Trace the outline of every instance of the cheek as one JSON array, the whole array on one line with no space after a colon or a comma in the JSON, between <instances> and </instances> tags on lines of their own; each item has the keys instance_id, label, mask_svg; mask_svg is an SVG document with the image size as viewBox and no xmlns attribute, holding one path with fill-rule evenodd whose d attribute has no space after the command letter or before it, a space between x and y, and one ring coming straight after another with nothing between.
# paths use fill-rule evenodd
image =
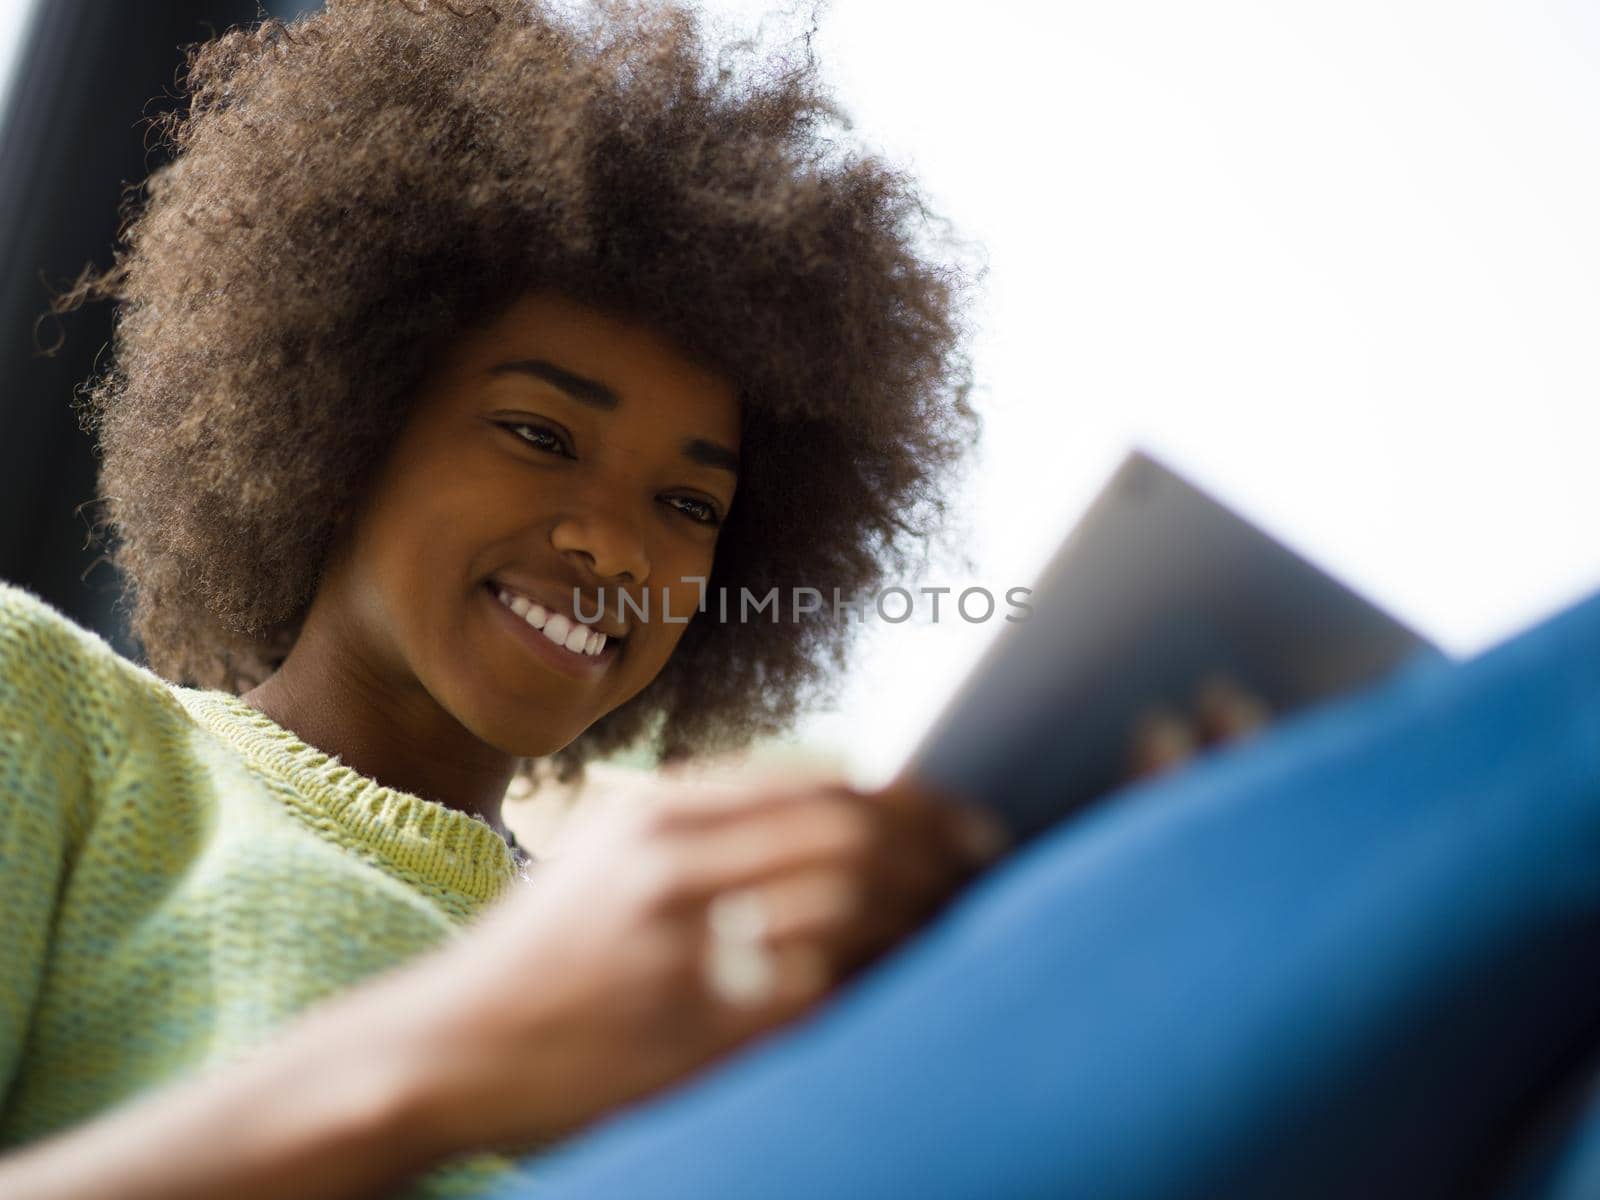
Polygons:
<instances>
[{"instance_id":1,"label":"cheek","mask_svg":"<svg viewBox=\"0 0 1600 1200\"><path fill-rule=\"evenodd\" d=\"M385 640L402 642L407 658L430 658L448 645L469 611L463 601L470 597L473 547L484 542L484 513L450 490L414 486L409 484L381 495L363 524L358 569L363 582L372 592L369 615L377 621L373 632Z\"/></svg>"},{"instance_id":2,"label":"cheek","mask_svg":"<svg viewBox=\"0 0 1600 1200\"><path fill-rule=\"evenodd\" d=\"M631 701L653 683L670 661L686 626L665 626L658 621L653 599L650 623L636 626L624 653L604 679L601 691L593 698L599 707L590 719L595 719Z\"/></svg>"},{"instance_id":3,"label":"cheek","mask_svg":"<svg viewBox=\"0 0 1600 1200\"><path fill-rule=\"evenodd\" d=\"M666 557L656 575L655 590L657 602L665 596L669 611L675 619L690 617L700 620L715 619L716 608L715 597L710 590L710 578L713 572L713 543L703 547L679 548L677 553ZM671 627L680 637L685 625L677 624ZM705 613L699 612L704 601Z\"/></svg>"},{"instance_id":4,"label":"cheek","mask_svg":"<svg viewBox=\"0 0 1600 1200\"><path fill-rule=\"evenodd\" d=\"M630 686L641 687L655 677L671 659L692 621L716 620L715 605L709 605L706 614L696 612L701 598L701 585L692 581L686 584L676 583L666 586L659 584L652 588L648 645L642 638L632 665L634 676ZM682 573L690 576L701 575L710 578L710 564L703 567L686 565ZM668 612L672 618L670 622L663 618ZM667 608L660 608L664 596Z\"/></svg>"},{"instance_id":5,"label":"cheek","mask_svg":"<svg viewBox=\"0 0 1600 1200\"><path fill-rule=\"evenodd\" d=\"M499 487L494 472L483 470L478 463L434 463L431 469L416 472L391 498L384 515L384 538L395 566L434 585L446 578L454 579L462 574L463 565L484 547L516 528L517 506L506 498L516 494Z\"/></svg>"}]
</instances>

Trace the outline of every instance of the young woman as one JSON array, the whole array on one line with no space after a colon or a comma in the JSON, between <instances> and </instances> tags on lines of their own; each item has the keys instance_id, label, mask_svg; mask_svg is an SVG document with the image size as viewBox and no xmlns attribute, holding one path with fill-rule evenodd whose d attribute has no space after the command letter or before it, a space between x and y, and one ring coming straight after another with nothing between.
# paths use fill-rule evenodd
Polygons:
<instances>
[{"instance_id":1,"label":"young woman","mask_svg":"<svg viewBox=\"0 0 1600 1200\"><path fill-rule=\"evenodd\" d=\"M600 4L584 18L523 0L453 5L350 0L293 23L230 32L191 56L189 113L170 128L176 158L152 177L115 264L62 301L118 300L115 364L95 382L83 415L101 448L105 523L149 667L131 664L21 589L0 585L0 894L0 1192L8 1196L322 1196L474 1194L521 1152L559 1139L811 1009L840 979L924 920L986 853L986 827L933 798L860 794L833 784L676 788L591 818L562 857L522 872L500 805L516 775L574 776L590 758L647 737L669 762L781 728L843 658L849 624L767 610L744 622L696 609L702 594L764 597L804 586L852 598L907 562L940 517L940 489L973 434L958 268L925 256L923 204L908 180L872 158L840 148L811 59L710 45L691 13L668 4Z\"/></svg>"}]
</instances>

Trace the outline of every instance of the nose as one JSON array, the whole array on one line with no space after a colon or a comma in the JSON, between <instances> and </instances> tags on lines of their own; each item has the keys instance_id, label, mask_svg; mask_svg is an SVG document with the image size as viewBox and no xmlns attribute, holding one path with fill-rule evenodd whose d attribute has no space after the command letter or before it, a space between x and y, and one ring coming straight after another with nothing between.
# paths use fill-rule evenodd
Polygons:
<instances>
[{"instance_id":1,"label":"nose","mask_svg":"<svg viewBox=\"0 0 1600 1200\"><path fill-rule=\"evenodd\" d=\"M642 584L648 576L649 564L646 548L636 528L623 517L593 507L583 512L570 512L559 518L551 533L551 546L564 557L578 561L601 582Z\"/></svg>"}]
</instances>

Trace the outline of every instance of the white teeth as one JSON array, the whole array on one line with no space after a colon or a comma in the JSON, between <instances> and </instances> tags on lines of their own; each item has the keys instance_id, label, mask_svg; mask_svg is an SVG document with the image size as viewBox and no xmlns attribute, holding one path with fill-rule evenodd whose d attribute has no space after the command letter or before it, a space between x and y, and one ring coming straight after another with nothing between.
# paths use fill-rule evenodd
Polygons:
<instances>
[{"instance_id":1,"label":"white teeth","mask_svg":"<svg viewBox=\"0 0 1600 1200\"><path fill-rule=\"evenodd\" d=\"M572 652L596 657L604 648L607 640L605 635L559 613L552 614L542 606L504 588L499 588L496 593L500 601L535 629L539 629L553 642Z\"/></svg>"}]
</instances>

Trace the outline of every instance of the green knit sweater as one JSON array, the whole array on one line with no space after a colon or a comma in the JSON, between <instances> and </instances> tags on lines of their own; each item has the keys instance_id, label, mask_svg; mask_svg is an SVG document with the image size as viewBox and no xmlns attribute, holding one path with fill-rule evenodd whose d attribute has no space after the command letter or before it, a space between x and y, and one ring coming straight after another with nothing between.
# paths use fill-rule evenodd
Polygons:
<instances>
[{"instance_id":1,"label":"green knit sweater","mask_svg":"<svg viewBox=\"0 0 1600 1200\"><path fill-rule=\"evenodd\" d=\"M295 1013L450 938L516 876L506 842L484 821L420 797L385 788L307 744L230 693L177 687L116 654L107 643L22 589L0 582L0 1149L76 1124L149 1086L232 1057L266 1038ZM504 1156L464 1156L426 1175L411 1195L477 1195L511 1164Z\"/></svg>"}]
</instances>

